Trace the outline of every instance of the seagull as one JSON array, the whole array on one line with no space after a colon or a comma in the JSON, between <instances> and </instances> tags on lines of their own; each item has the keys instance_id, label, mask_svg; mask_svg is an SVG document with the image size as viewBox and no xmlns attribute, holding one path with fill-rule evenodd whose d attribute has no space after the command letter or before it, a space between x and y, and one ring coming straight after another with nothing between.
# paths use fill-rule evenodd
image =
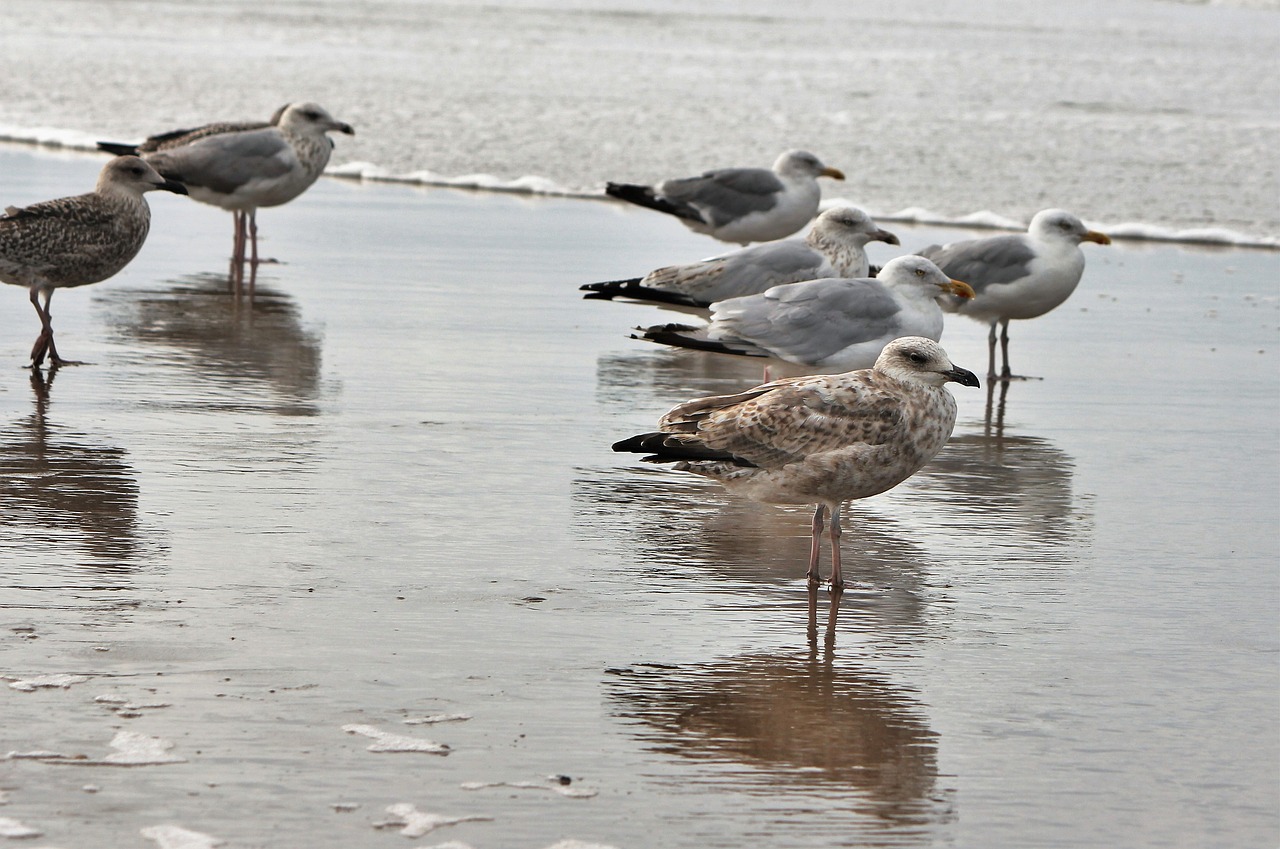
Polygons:
<instances>
[{"instance_id":1,"label":"seagull","mask_svg":"<svg viewBox=\"0 0 1280 849\"><path fill-rule=\"evenodd\" d=\"M1075 290L1083 273L1085 258L1078 245L1086 241L1108 246L1111 240L1107 235L1087 228L1075 215L1060 209L1046 209L1032 217L1027 233L995 236L931 246L918 253L933 260L945 273L962 278L974 288L975 296L966 302L945 298L940 301L945 310L989 323L989 380L997 379L995 364L996 326L1001 325L1000 338L1003 362L999 380L1021 379L1011 373L1008 356L1008 327L1009 321L1036 318L1061 305Z\"/></svg>"},{"instance_id":2,"label":"seagull","mask_svg":"<svg viewBox=\"0 0 1280 849\"><path fill-rule=\"evenodd\" d=\"M146 162L135 156L121 156L105 164L91 193L37 203L24 208L8 207L0 218L0 280L8 284L24 286L30 289L30 299L38 314L43 328L31 352L32 367L41 366L47 353L54 367L70 362L60 358L55 346L49 306L54 289L90 284L110 278L125 267L140 251L149 230L150 212L143 193L159 189L181 194L188 194L183 184L165 178Z\"/></svg>"},{"instance_id":3,"label":"seagull","mask_svg":"<svg viewBox=\"0 0 1280 849\"><path fill-rule=\"evenodd\" d=\"M614 443L613 451L644 454L642 462L675 463L674 468L717 480L730 491L757 501L782 504L816 504L807 577L810 587L820 583L818 564L825 514L830 513L831 587L834 593L843 588L839 542L841 534L840 511L843 502L883 493L914 474L940 451L953 430L957 410L955 400L944 387L948 381L974 387L980 385L974 373L955 366L935 340L904 336L887 344L872 368L838 374L786 378L757 386L741 393L696 399L676 406L661 418L657 430Z\"/></svg>"},{"instance_id":4,"label":"seagull","mask_svg":"<svg viewBox=\"0 0 1280 849\"><path fill-rule=\"evenodd\" d=\"M836 206L821 213L805 238L764 243L697 262L659 268L640 278L586 284L579 288L589 293L583 298L611 300L615 297L704 309L717 301L764 292L773 286L822 278L860 278L869 276L870 266L863 247L872 240L899 246L898 236L880 228L863 210L851 206Z\"/></svg>"},{"instance_id":5,"label":"seagull","mask_svg":"<svg viewBox=\"0 0 1280 849\"><path fill-rule=\"evenodd\" d=\"M838 169L827 167L814 154L801 150L789 150L780 155L771 168L728 168L709 171L697 177L666 180L654 186L609 182L606 186L606 195L676 216L689 228L726 242L745 244L781 239L796 233L814 218L822 192L815 178L822 176L843 180L845 176Z\"/></svg>"},{"instance_id":6,"label":"seagull","mask_svg":"<svg viewBox=\"0 0 1280 849\"><path fill-rule=\"evenodd\" d=\"M917 256L902 256L887 262L876 278L829 278L776 286L761 294L729 299L711 305L711 323L701 328L676 323L636 329L641 335L631 337L663 344L742 356L773 357L798 365L823 371L846 371L873 366L885 345L901 336L921 336L939 340L943 327L943 314L935 299L942 295L973 296L973 290L963 282L951 279L927 259Z\"/></svg>"},{"instance_id":7,"label":"seagull","mask_svg":"<svg viewBox=\"0 0 1280 849\"><path fill-rule=\"evenodd\" d=\"M165 176L185 183L194 199L235 213L235 232L232 262L233 269L245 263L246 238L251 245L251 267L258 265L256 211L260 207L278 206L295 199L314 183L328 163L333 146L328 130L354 135L351 125L337 120L317 103L305 102L284 106L274 126L202 135L186 143L144 154L144 158Z\"/></svg>"}]
</instances>

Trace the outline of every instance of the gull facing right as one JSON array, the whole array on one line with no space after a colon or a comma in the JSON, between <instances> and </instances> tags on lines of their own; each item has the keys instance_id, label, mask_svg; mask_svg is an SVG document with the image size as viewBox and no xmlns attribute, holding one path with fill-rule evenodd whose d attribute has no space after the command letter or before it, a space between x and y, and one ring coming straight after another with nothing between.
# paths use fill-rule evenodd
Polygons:
<instances>
[{"instance_id":1,"label":"gull facing right","mask_svg":"<svg viewBox=\"0 0 1280 849\"><path fill-rule=\"evenodd\" d=\"M1111 240L1103 233L1089 229L1074 215L1058 208L1038 212L1032 219L1026 234L1014 234L967 240L926 248L918 253L932 260L947 274L964 280L974 288L975 296L970 300L940 299L943 309L989 323L989 380L997 379L995 368L996 324L1001 326L1000 340L1003 362L999 380L1021 379L1011 373L1008 355L1008 326L1010 321L1035 318L1061 305L1077 287L1084 269L1085 257L1079 246L1086 241L1108 246Z\"/></svg>"},{"instance_id":2,"label":"gull facing right","mask_svg":"<svg viewBox=\"0 0 1280 849\"><path fill-rule=\"evenodd\" d=\"M767 383L737 394L696 399L678 405L661 418L657 430L614 443L613 451L644 454L642 462L675 464L674 468L717 480L732 492L762 502L780 504L816 504L807 577L811 587L820 583L818 563L825 515L830 512L831 586L836 593L842 589L840 508L844 502L885 492L914 474L939 452L953 431L957 408L946 382L976 387L980 384L974 373L955 366L938 343L921 337L904 337L887 344L871 369L838 374L788 378Z\"/></svg>"}]
</instances>

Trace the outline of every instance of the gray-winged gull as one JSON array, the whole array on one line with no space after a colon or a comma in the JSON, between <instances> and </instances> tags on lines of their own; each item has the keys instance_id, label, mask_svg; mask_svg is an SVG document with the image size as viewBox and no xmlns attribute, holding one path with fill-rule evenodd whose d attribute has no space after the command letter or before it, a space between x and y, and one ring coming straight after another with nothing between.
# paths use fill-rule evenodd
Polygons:
<instances>
[{"instance_id":1,"label":"gray-winged gull","mask_svg":"<svg viewBox=\"0 0 1280 849\"><path fill-rule=\"evenodd\" d=\"M246 239L250 244L252 266L258 263L256 209L280 205L295 199L314 183L327 165L334 145L326 134L330 130L354 135L351 125L334 119L321 105L309 102L290 104L281 111L275 126L205 135L179 147L166 147L143 156L162 174L186 184L193 199L235 212L235 236L232 262L233 270L245 262Z\"/></svg>"},{"instance_id":2,"label":"gray-winged gull","mask_svg":"<svg viewBox=\"0 0 1280 849\"><path fill-rule=\"evenodd\" d=\"M0 220L0 281L29 288L30 299L40 317L42 330L31 352L32 366L39 367L48 353L52 365L65 364L56 351L49 307L53 290L100 282L119 272L139 253L149 230L150 210L142 194L159 188L180 194L188 193L181 184L164 178L139 157L122 156L104 165L92 193L37 203L23 208L8 207Z\"/></svg>"},{"instance_id":3,"label":"gray-winged gull","mask_svg":"<svg viewBox=\"0 0 1280 849\"><path fill-rule=\"evenodd\" d=\"M632 337L669 345L743 356L772 357L820 371L845 371L873 366L886 343L901 336L922 336L938 340L943 328L943 314L935 299L943 295L972 296L973 290L961 281L950 279L930 261L920 256L904 256L888 261L876 278L847 279L833 278L800 282L774 287L761 294L719 301L711 306L711 322L704 327L670 324L638 329L642 335Z\"/></svg>"},{"instance_id":4,"label":"gray-winged gull","mask_svg":"<svg viewBox=\"0 0 1280 849\"><path fill-rule=\"evenodd\" d=\"M869 263L864 248L868 242L875 240L894 245L901 244L895 235L880 228L864 211L852 206L837 206L820 213L805 238L769 242L692 263L659 268L640 278L594 283L580 287L589 299L624 299L704 308L717 301L760 293L776 285L830 277L859 278L869 276Z\"/></svg>"},{"instance_id":5,"label":"gray-winged gull","mask_svg":"<svg viewBox=\"0 0 1280 849\"><path fill-rule=\"evenodd\" d=\"M771 168L728 168L709 171L695 177L666 180L653 186L609 182L606 187L606 195L673 215L692 230L710 235L722 241L744 244L781 239L799 231L816 215L821 194L816 178L823 176L844 180L844 175L838 169L827 167L813 153L792 149L780 155Z\"/></svg>"},{"instance_id":6,"label":"gray-winged gull","mask_svg":"<svg viewBox=\"0 0 1280 849\"><path fill-rule=\"evenodd\" d=\"M1111 242L1105 234L1089 229L1074 215L1061 209L1048 209L1037 213L1032 219L1026 234L1011 234L955 242L942 246L931 246L918 253L933 260L945 273L967 281L977 294L970 300L941 299L942 308L989 324L989 379L996 379L995 363L996 325L1001 324L1000 340L1003 360L1001 380L1017 379L1011 372L1008 356L1008 325L1010 321L1034 318L1049 312L1064 302L1076 288L1083 273L1085 258L1079 246L1083 240L1105 245Z\"/></svg>"},{"instance_id":7,"label":"gray-winged gull","mask_svg":"<svg viewBox=\"0 0 1280 849\"><path fill-rule=\"evenodd\" d=\"M678 405L660 419L658 430L614 443L614 451L645 454L644 462L675 463L674 468L715 479L732 492L764 503L817 504L812 523L812 542L807 577L812 586L819 582L818 560L825 513L831 513L832 590L843 587L840 552L840 510L843 502L879 494L897 485L929 462L945 444L954 426L957 404L943 385L951 380L966 386L979 386L975 374L955 366L937 342L919 337L905 337L887 344L871 369L838 374L789 378L767 383L741 393L697 399Z\"/></svg>"}]
</instances>

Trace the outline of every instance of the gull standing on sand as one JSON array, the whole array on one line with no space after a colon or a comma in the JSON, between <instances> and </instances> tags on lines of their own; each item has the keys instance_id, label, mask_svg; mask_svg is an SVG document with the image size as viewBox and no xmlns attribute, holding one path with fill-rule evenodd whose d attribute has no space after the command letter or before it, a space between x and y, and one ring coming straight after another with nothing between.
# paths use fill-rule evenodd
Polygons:
<instances>
[{"instance_id":1,"label":"gull standing on sand","mask_svg":"<svg viewBox=\"0 0 1280 849\"><path fill-rule=\"evenodd\" d=\"M1103 233L1089 229L1074 215L1061 209L1048 209L1037 213L1032 219L1027 233L995 236L931 246L918 253L932 260L946 273L963 279L973 287L976 296L969 300L942 299L942 308L990 324L988 380L996 380L995 362L996 326L1001 325L1000 338L1003 362L1000 380L1022 379L1011 373L1008 356L1008 326L1010 321L1035 318L1061 305L1075 290L1083 273L1085 258L1079 247L1084 240L1107 246L1111 239Z\"/></svg>"},{"instance_id":2,"label":"gull standing on sand","mask_svg":"<svg viewBox=\"0 0 1280 849\"><path fill-rule=\"evenodd\" d=\"M829 512L833 592L842 590L840 509L843 502L883 493L914 474L939 452L953 431L957 407L945 384L952 381L976 388L977 376L953 365L944 350L933 340L906 336L888 344L870 369L839 374L789 378L767 383L741 393L697 399L676 406L660 420L658 430L614 443L613 451L645 454L644 462L677 464L673 467L717 480L732 492L765 503L816 505L807 578L812 587L819 583L818 561L825 514Z\"/></svg>"},{"instance_id":3,"label":"gull standing on sand","mask_svg":"<svg viewBox=\"0 0 1280 849\"><path fill-rule=\"evenodd\" d=\"M742 356L772 357L820 371L844 371L872 367L887 343L902 336L922 336L937 341L943 330L943 314L935 299L945 294L971 298L974 292L965 283L949 278L930 261L920 256L904 256L888 261L876 278L813 280L774 287L761 294L725 300L711 305L711 324L699 328L675 323L637 329L642 335L632 337L668 345Z\"/></svg>"},{"instance_id":4,"label":"gull standing on sand","mask_svg":"<svg viewBox=\"0 0 1280 849\"><path fill-rule=\"evenodd\" d=\"M705 309L718 300L761 293L774 286L822 278L862 278L868 276L870 267L864 248L872 240L900 245L896 235L882 229L862 210L851 206L836 206L821 213L804 239L769 242L689 264L668 266L651 271L645 277L588 284L581 287L587 299L624 299Z\"/></svg>"},{"instance_id":5,"label":"gull standing on sand","mask_svg":"<svg viewBox=\"0 0 1280 849\"><path fill-rule=\"evenodd\" d=\"M838 169L827 167L814 154L800 150L789 150L780 155L771 168L728 168L709 171L697 177L666 180L654 186L609 182L606 187L606 195L676 216L689 228L723 241L744 244L781 239L798 232L816 216L821 193L817 178L823 176L844 180L844 175Z\"/></svg>"},{"instance_id":6,"label":"gull standing on sand","mask_svg":"<svg viewBox=\"0 0 1280 849\"><path fill-rule=\"evenodd\" d=\"M278 113L278 121L272 126L203 135L176 147L164 147L143 157L163 175L186 183L193 199L234 212L236 218L232 261L233 275L239 283L239 268L245 261L246 240L250 243L252 269L258 265L256 214L257 208L282 205L298 197L317 180L329 161L334 142L325 134L331 130L354 135L351 125L334 119L321 105L309 102L289 104Z\"/></svg>"},{"instance_id":7,"label":"gull standing on sand","mask_svg":"<svg viewBox=\"0 0 1280 849\"><path fill-rule=\"evenodd\" d=\"M156 188L187 195L184 185L165 178L144 161L134 156L122 156L105 164L91 193L37 203L24 208L8 207L0 218L0 281L29 288L31 301L41 319L42 330L31 352L32 367L40 367L47 353L53 366L65 364L56 351L49 307L53 290L104 281L124 268L139 252L149 231L150 211L143 194Z\"/></svg>"}]
</instances>

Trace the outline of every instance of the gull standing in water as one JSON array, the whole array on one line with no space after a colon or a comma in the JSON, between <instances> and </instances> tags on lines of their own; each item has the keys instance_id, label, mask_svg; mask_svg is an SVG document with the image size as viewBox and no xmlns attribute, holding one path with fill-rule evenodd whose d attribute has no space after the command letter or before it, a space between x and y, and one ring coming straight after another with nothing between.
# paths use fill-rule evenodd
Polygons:
<instances>
[{"instance_id":1,"label":"gull standing in water","mask_svg":"<svg viewBox=\"0 0 1280 849\"><path fill-rule=\"evenodd\" d=\"M193 199L234 212L235 222L232 275L237 286L241 282L243 265L248 259L252 274L258 263L256 209L281 205L299 196L316 181L328 163L334 145L327 132L336 131L351 135L355 132L349 124L336 120L320 104L292 103L280 110L276 124L258 128L204 134L176 147L164 147L143 156L161 174L186 184ZM246 240L251 254L246 258Z\"/></svg>"},{"instance_id":2,"label":"gull standing in water","mask_svg":"<svg viewBox=\"0 0 1280 849\"><path fill-rule=\"evenodd\" d=\"M1085 241L1108 245L1111 239L1103 233L1088 229L1075 215L1060 209L1048 209L1037 213L1032 219L1026 234L1014 234L960 241L924 249L918 253L932 260L946 273L964 280L974 288L975 296L970 300L941 299L942 308L990 324L988 380L1022 379L1011 373L1008 355L1008 325L1011 320L1024 320L1041 316L1065 302L1080 282L1086 259L1079 246ZM1001 326L1000 340L1003 362L1002 372L997 376L995 369L996 324Z\"/></svg>"},{"instance_id":3,"label":"gull standing in water","mask_svg":"<svg viewBox=\"0 0 1280 849\"><path fill-rule=\"evenodd\" d=\"M614 443L614 451L644 454L643 462L675 464L674 468L717 480L732 492L761 502L783 504L816 504L807 577L811 587L820 583L818 563L825 516L829 512L833 592L842 590L840 508L844 502L885 492L914 474L940 451L953 430L957 408L946 382L978 387L976 375L954 365L938 343L921 337L905 337L887 344L872 368L839 374L785 378L732 395L701 398L680 404L661 418L657 430Z\"/></svg>"},{"instance_id":4,"label":"gull standing in water","mask_svg":"<svg viewBox=\"0 0 1280 849\"><path fill-rule=\"evenodd\" d=\"M822 371L844 371L872 367L887 343L902 336L923 336L937 341L943 330L943 314L935 299L947 294L970 298L974 292L962 281L950 279L930 261L920 256L904 256L888 261L876 278L847 279L829 278L776 286L761 294L725 300L711 305L711 323L701 328L673 323L638 329L636 338L668 345L742 356L774 357L796 365Z\"/></svg>"},{"instance_id":5,"label":"gull standing in water","mask_svg":"<svg viewBox=\"0 0 1280 849\"><path fill-rule=\"evenodd\" d=\"M37 203L23 208L8 207L0 218L0 281L29 288L31 302L40 316L42 330L31 351L32 367L41 366L47 353L53 367L68 363L57 354L51 322L50 303L53 290L100 282L118 273L139 253L149 231L150 211L143 193L159 189L187 195L183 184L166 179L142 159L124 155L105 164L91 193Z\"/></svg>"},{"instance_id":6,"label":"gull standing in water","mask_svg":"<svg viewBox=\"0 0 1280 849\"><path fill-rule=\"evenodd\" d=\"M851 206L836 206L821 213L804 239L768 242L689 264L667 266L650 272L645 277L588 284L581 287L587 299L623 299L705 309L714 302L763 292L774 286L822 278L860 278L868 276L870 266L864 247L873 240L895 245L901 244L895 235L882 229L862 210Z\"/></svg>"},{"instance_id":7,"label":"gull standing in water","mask_svg":"<svg viewBox=\"0 0 1280 849\"><path fill-rule=\"evenodd\" d=\"M743 244L781 239L798 232L816 216L821 193L817 178L823 176L844 180L844 175L838 169L827 167L814 154L800 150L789 150L780 155L772 168L728 168L709 171L695 177L666 180L653 186L609 182L605 189L609 196L673 215L693 231L707 234L721 241Z\"/></svg>"}]
</instances>

